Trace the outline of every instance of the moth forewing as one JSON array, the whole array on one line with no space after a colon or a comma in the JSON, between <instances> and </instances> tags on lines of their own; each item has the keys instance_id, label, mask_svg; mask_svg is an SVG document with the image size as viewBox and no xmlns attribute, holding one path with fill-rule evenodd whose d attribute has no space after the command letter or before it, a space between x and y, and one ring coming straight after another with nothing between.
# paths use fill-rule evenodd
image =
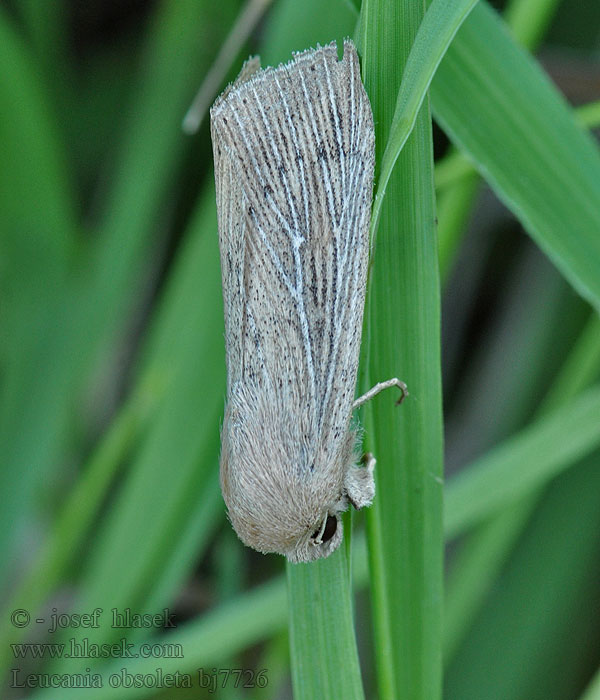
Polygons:
<instances>
[{"instance_id":1,"label":"moth forewing","mask_svg":"<svg viewBox=\"0 0 600 700\"><path fill-rule=\"evenodd\" d=\"M284 553L291 561L306 561L329 555L342 541L341 513L351 502L359 507L371 503L374 491L372 468L357 466L354 432L350 424L359 353L367 270L374 156L374 136L371 110L360 76L358 58L352 42L345 41L343 59L338 61L336 43L296 55L289 64L256 72L247 69L215 103L211 112L225 319L228 378L226 412L222 431L221 486L231 522L242 541L260 551Z\"/></svg>"}]
</instances>

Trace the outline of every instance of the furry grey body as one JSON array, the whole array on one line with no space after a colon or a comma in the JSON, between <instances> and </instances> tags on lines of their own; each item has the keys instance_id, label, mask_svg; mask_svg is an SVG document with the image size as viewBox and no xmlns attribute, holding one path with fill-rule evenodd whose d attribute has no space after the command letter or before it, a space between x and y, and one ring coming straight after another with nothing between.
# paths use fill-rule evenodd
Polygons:
<instances>
[{"instance_id":1,"label":"furry grey body","mask_svg":"<svg viewBox=\"0 0 600 700\"><path fill-rule=\"evenodd\" d=\"M356 435L350 424L358 363L367 273L374 156L374 134L371 108L361 80L357 54L352 42L346 41L343 60L338 62L335 44L296 55L290 64L260 71L257 59L249 60L236 82L213 104L211 114L224 303L228 379L226 412L222 431L221 486L231 521L242 542L260 551L282 553L292 561L307 561L327 556L339 546L343 533L339 515L351 503L357 508L371 503L374 494L373 469L357 466Z\"/></svg>"}]
</instances>

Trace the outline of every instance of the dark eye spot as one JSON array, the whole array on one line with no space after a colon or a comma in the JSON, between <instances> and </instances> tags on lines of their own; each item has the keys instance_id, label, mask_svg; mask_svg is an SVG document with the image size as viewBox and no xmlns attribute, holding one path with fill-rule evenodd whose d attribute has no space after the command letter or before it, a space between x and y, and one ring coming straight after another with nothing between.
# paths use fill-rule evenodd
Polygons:
<instances>
[{"instance_id":1,"label":"dark eye spot","mask_svg":"<svg viewBox=\"0 0 600 700\"><path fill-rule=\"evenodd\" d=\"M331 515L328 515L323 535L322 541L325 542L329 541L335 534L337 529L337 518Z\"/></svg>"},{"instance_id":2,"label":"dark eye spot","mask_svg":"<svg viewBox=\"0 0 600 700\"><path fill-rule=\"evenodd\" d=\"M337 517L330 515L328 515L322 537L322 544L328 541L335 535L337 528ZM314 532L311 537L315 539L319 536L320 528Z\"/></svg>"}]
</instances>

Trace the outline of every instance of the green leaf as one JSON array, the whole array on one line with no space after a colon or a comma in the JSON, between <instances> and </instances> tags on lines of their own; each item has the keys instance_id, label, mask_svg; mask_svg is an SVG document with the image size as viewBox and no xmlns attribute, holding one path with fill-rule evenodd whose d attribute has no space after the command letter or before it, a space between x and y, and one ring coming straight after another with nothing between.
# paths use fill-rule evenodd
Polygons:
<instances>
[{"instance_id":1,"label":"green leaf","mask_svg":"<svg viewBox=\"0 0 600 700\"><path fill-rule=\"evenodd\" d=\"M37 460L29 458L41 448L41 455L48 425L55 418L52 412L45 421L36 422L42 392L47 388L47 376L37 374L38 366L46 356L49 344L40 340L46 333L59 334L60 322L48 316L48 306L55 303L75 260L79 236L75 203L66 161L49 99L29 50L1 8L0 13L0 140L2 146L2 164L0 168L0 283L2 334L0 341L0 360L2 364L2 393L0 399L0 450L2 465L0 472L0 554L5 561L12 555L14 543L25 518L25 510L34 497ZM20 461L15 453L21 447L30 453L27 459ZM11 566L2 568L0 580L9 573ZM54 398L60 392L61 386L54 386ZM23 410L25 403L31 408L30 412Z\"/></svg>"},{"instance_id":2,"label":"green leaf","mask_svg":"<svg viewBox=\"0 0 600 700\"><path fill-rule=\"evenodd\" d=\"M467 633L511 555L545 490L541 488L534 491L494 516L468 535L454 557L447 583L444 616L444 660L447 665ZM445 260L447 269L463 226L453 226L458 217L455 212L468 197L469 183L480 180L469 160L460 152L454 150L436 165L436 184L442 191L438 198L440 249L440 266ZM599 361L598 342L594 340L595 321L583 335L561 371L558 380L553 381L550 394L542 404L547 409L550 402L555 407L574 396L594 378L594 365ZM506 7L504 15L513 35L530 50L538 44L559 3L555 0L512 0ZM507 359L509 371L502 376L502 386L518 386L519 404L529 404L523 380L513 368L521 366L529 376L531 365L540 366L534 357L544 350L542 340L525 318L526 327L521 330L517 327L510 333L521 338L532 336L531 350L515 348L520 359L516 364ZM576 108L575 113L581 125L591 126L598 115L593 105ZM548 333L569 332L565 328L547 321ZM541 302L560 315L555 303L545 293ZM502 431L502 422L489 417L485 423L493 424ZM544 314L539 312L535 315L543 322ZM510 411L507 405L506 409L515 419L515 411ZM488 359L488 364L493 363L493 357Z\"/></svg>"},{"instance_id":3,"label":"green leaf","mask_svg":"<svg viewBox=\"0 0 600 700\"><path fill-rule=\"evenodd\" d=\"M200 669L212 674L214 665L230 654L244 649L256 640L270 635L282 629L285 623L286 601L285 581L280 576L210 611L200 618L172 631L170 635L152 639L152 643L182 645L172 648L172 656L157 659L140 657L127 659L127 665L122 658L102 668L95 667L94 672L100 672L104 681L101 688L61 688L61 699L86 700L111 700L147 698L149 689L143 684L132 683L126 687L111 685L108 680L113 673L120 679L123 667L129 675L154 676L158 667L165 674L178 672L190 674L197 694L199 682L198 673ZM35 693L30 700L56 700L56 689L45 689Z\"/></svg>"},{"instance_id":4,"label":"green leaf","mask_svg":"<svg viewBox=\"0 0 600 700\"><path fill-rule=\"evenodd\" d=\"M80 585L80 604L85 607L130 608L140 611L160 610L167 603L201 551L222 510L218 487L218 423L222 414L225 379L220 278L214 190L213 186L207 188L199 203L159 305L141 365L139 387L156 377L161 389L160 399L107 516L98 531ZM97 629L84 631L83 636L96 643L112 642L120 631L103 624ZM61 661L61 670L80 663L71 661ZM190 312L190 300L194 300L194 311ZM79 629L71 635L78 639Z\"/></svg>"},{"instance_id":5,"label":"green leaf","mask_svg":"<svg viewBox=\"0 0 600 700\"><path fill-rule=\"evenodd\" d=\"M19 586L14 596L8 601L0 618L0 678L15 661L10 652L10 643L17 643L28 630L16 628L10 623L10 611L20 608L36 612L67 576L76 559L81 552L83 542L88 537L115 476L139 434L142 425L148 421L148 414L156 408L156 403L160 396L156 381L149 381L126 402L112 422L108 431L87 464L83 467L81 475L68 495L53 524L50 532L41 546L33 566Z\"/></svg>"},{"instance_id":6,"label":"green leaf","mask_svg":"<svg viewBox=\"0 0 600 700\"><path fill-rule=\"evenodd\" d=\"M444 661L451 659L481 606L498 575L523 531L540 499L543 488L538 488L494 516L475 531L462 546L453 563L446 587L446 599L444 623ZM598 378L600 371L600 319L593 314L571 350L560 371L546 395L541 408L543 412L554 409L572 398Z\"/></svg>"},{"instance_id":7,"label":"green leaf","mask_svg":"<svg viewBox=\"0 0 600 700\"><path fill-rule=\"evenodd\" d=\"M79 235L74 198L63 150L50 101L38 74L33 57L2 9L0 13L0 109L0 141L2 145L2 166L0 170L0 251L3 300L2 307L4 331L2 342L12 341L16 344L23 341L23 336L13 337L19 322L35 312L39 296L47 294L62 282L73 260ZM31 331L29 325L23 331Z\"/></svg>"},{"instance_id":8,"label":"green leaf","mask_svg":"<svg viewBox=\"0 0 600 700\"><path fill-rule=\"evenodd\" d=\"M157 6L148 35L145 55L137 90L127 111L130 119L121 147L100 229L78 260L74 273L60 288L36 296L41 320L36 328L35 344L24 348L10 383L19 388L4 397L0 427L0 450L6 466L0 473L0 494L10 494L9 504L0 510L0 551L8 556L20 531L19 526L31 506L36 480L44 481L65 452L66 445L78 426L74 405L85 381L102 352L127 323L150 252L154 250L157 218L162 209L183 152L184 138L180 131L181 118L194 90L194 69L209 62L198 39L199 28L213 12L222 14L225 6L191 0L166 0Z\"/></svg>"},{"instance_id":9,"label":"green leaf","mask_svg":"<svg viewBox=\"0 0 600 700\"><path fill-rule=\"evenodd\" d=\"M381 161L380 172L373 210L372 221L372 231L376 231L381 204L392 170L401 151L413 128L435 72L447 49L460 26L478 0L459 0L451 4L443 0L433 0L419 28L404 68L394 114L386 147Z\"/></svg>"},{"instance_id":10,"label":"green leaf","mask_svg":"<svg viewBox=\"0 0 600 700\"><path fill-rule=\"evenodd\" d=\"M430 88L435 118L450 137L470 158L501 199L513 211L536 242L582 296L600 309L600 156L594 141L577 123L571 110L532 57L516 45L501 21L487 5L479 4L463 24L440 66Z\"/></svg>"},{"instance_id":11,"label":"green leaf","mask_svg":"<svg viewBox=\"0 0 600 700\"><path fill-rule=\"evenodd\" d=\"M353 623L351 582L348 574L347 547L343 546L335 553L326 559L308 564L287 564L288 580L290 646L292 666L292 677L295 700L319 698L364 698Z\"/></svg>"},{"instance_id":12,"label":"green leaf","mask_svg":"<svg viewBox=\"0 0 600 700\"><path fill-rule=\"evenodd\" d=\"M442 539L442 435L440 357L440 303L432 167L431 120L427 102L423 103L412 131L390 177L386 197L382 200L380 222L374 241L363 344L363 388L394 376L406 381L411 396L399 407L394 406L396 397L384 393L365 408L365 442L378 460L375 471L377 487L375 502L367 513L379 698L437 699L441 692ZM372 104L376 134L376 163L381 163L395 109L402 73L423 15L421 3L368 0L363 2L360 23L360 43L364 81Z\"/></svg>"},{"instance_id":13,"label":"green leaf","mask_svg":"<svg viewBox=\"0 0 600 700\"><path fill-rule=\"evenodd\" d=\"M600 445L600 387L595 387L529 426L519 433L491 450L460 472L448 482L445 501L446 511L445 530L447 537L453 537L540 486Z\"/></svg>"},{"instance_id":14,"label":"green leaf","mask_svg":"<svg viewBox=\"0 0 600 700\"><path fill-rule=\"evenodd\" d=\"M484 698L558 700L577 697L596 660L590 653L598 638L597 604L600 575L600 507L600 470L598 466L600 452L596 451L574 468L562 474L550 485L507 565L490 593L484 609L470 629L469 634L446 673L445 697L449 700L480 700Z\"/></svg>"},{"instance_id":15,"label":"green leaf","mask_svg":"<svg viewBox=\"0 0 600 700\"><path fill-rule=\"evenodd\" d=\"M208 668L274 634L285 631L289 605L286 593L286 579L282 576L276 576L269 581L239 595L235 598L214 608L201 617L173 630L167 635L156 636L150 640L149 644L177 644L183 647L184 657L160 658L160 666L165 673L180 672L194 674L199 667ZM98 697L102 700L143 697L148 689L143 687L123 689L105 684L102 689L75 689L77 699ZM368 578L366 544L364 538L359 536L354 539L353 582L357 588L365 588ZM157 664L156 658L140 658L128 659L127 670L132 674L155 674ZM97 669L105 679L123 668L122 658ZM36 693L32 700L54 700L53 690ZM336 589L329 580L323 580L321 590L330 586L333 593ZM338 659L334 673L337 674L346 667ZM312 669L305 669L307 675ZM288 596L290 582L288 577ZM65 689L63 694L68 697Z\"/></svg>"}]
</instances>

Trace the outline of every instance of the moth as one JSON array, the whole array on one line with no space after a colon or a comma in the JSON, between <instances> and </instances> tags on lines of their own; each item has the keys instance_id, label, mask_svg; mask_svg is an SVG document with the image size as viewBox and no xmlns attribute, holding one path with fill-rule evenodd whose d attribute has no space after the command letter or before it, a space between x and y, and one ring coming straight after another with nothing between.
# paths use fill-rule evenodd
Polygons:
<instances>
[{"instance_id":1,"label":"moth","mask_svg":"<svg viewBox=\"0 0 600 700\"><path fill-rule=\"evenodd\" d=\"M289 64L261 70L258 58L248 60L237 79L210 108L224 305L227 373L227 400L223 425L220 470L221 486L229 517L241 541L261 552L278 552L293 562L305 562L328 556L341 544L343 531L340 515L351 504L357 509L371 504L374 496L373 458L359 465L356 427L351 425L352 411L388 385L405 386L397 378L380 384L354 402L367 276L374 159L374 131L371 107L360 78L359 60L353 43L346 40L342 60L338 60L336 43L297 54Z\"/></svg>"}]
</instances>

